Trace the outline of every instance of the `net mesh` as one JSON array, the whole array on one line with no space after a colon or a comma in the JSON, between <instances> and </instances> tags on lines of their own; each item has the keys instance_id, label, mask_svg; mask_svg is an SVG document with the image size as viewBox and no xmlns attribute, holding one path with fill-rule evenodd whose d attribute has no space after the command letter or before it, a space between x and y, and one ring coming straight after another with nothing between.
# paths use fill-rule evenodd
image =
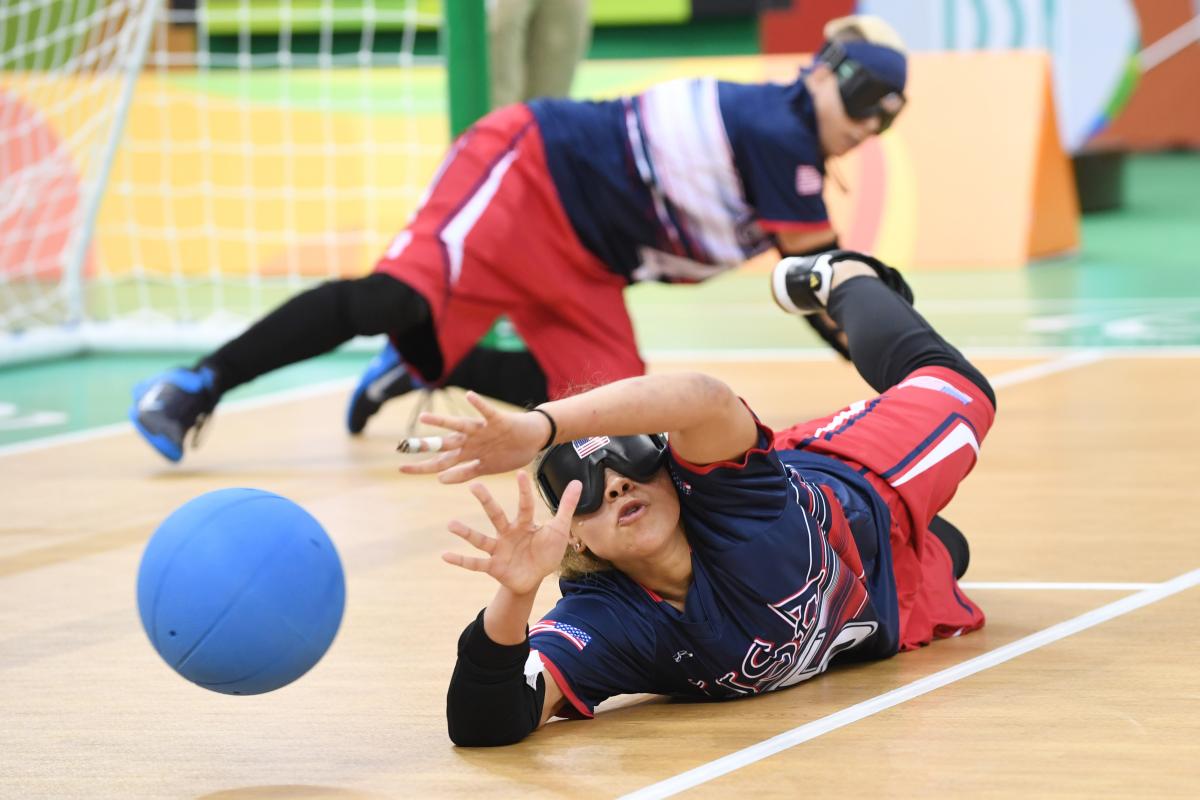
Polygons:
<instances>
[{"instance_id":1,"label":"net mesh","mask_svg":"<svg viewBox=\"0 0 1200 800\"><path fill-rule=\"evenodd\" d=\"M365 273L412 211L446 144L443 66L427 43L440 18L437 8L416 0L285 0L278 2L211 0L197 10L146 0L6 3L0 15L4 52L0 59L0 158L5 159L0 199L0 324L11 342L41 329L103 348L211 346L275 304L280 298L318 280ZM144 52L136 57L138 21L147 23ZM96 199L95 227L88 226L88 193ZM130 100L122 109L122 87Z\"/></svg>"}]
</instances>

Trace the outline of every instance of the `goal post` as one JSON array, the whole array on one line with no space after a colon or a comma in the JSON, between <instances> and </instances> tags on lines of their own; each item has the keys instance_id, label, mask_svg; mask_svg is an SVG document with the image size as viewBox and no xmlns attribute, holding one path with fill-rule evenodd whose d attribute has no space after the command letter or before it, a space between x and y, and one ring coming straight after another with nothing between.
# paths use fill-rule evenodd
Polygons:
<instances>
[{"instance_id":1,"label":"goal post","mask_svg":"<svg viewBox=\"0 0 1200 800\"><path fill-rule=\"evenodd\" d=\"M89 263L90 237L136 80L147 50L150 30L161 0L17 0L0 5L0 330L3 334L0 361L72 352L83 347L77 332L85 317L83 283Z\"/></svg>"},{"instance_id":2,"label":"goal post","mask_svg":"<svg viewBox=\"0 0 1200 800\"><path fill-rule=\"evenodd\" d=\"M485 0L319 0L9 0L0 8L0 364L80 351L189 350L213 348L290 295L319 281L365 274L414 210L449 141L448 117L469 121L486 111L487 87ZM454 85L453 109L466 97L469 109L448 114L446 54L438 48L441 34L448 49L462 45L451 72L465 59L471 72Z\"/></svg>"},{"instance_id":3,"label":"goal post","mask_svg":"<svg viewBox=\"0 0 1200 800\"><path fill-rule=\"evenodd\" d=\"M445 0L444 48L448 65L449 117L451 136L457 136L490 110L489 49L485 8L482 0Z\"/></svg>"}]
</instances>

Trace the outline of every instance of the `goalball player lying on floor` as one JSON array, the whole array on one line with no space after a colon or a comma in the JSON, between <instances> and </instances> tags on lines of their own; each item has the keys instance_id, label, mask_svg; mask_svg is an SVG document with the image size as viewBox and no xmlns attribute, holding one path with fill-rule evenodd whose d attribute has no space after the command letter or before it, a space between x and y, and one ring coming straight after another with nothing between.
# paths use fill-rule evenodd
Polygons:
<instances>
[{"instance_id":1,"label":"goalball player lying on floor","mask_svg":"<svg viewBox=\"0 0 1200 800\"><path fill-rule=\"evenodd\" d=\"M445 428L443 451L402 471L435 474L449 483L520 468L538 456L535 480L519 472L519 504L512 520L481 484L470 487L496 530L490 536L454 520L449 530L482 552L478 556L445 553L449 563L488 574L499 584L492 601L463 632L448 697L449 737L459 745L500 745L519 741L553 716L589 717L603 699L628 692L723 700L792 686L842 661L882 658L982 627L985 615L957 586L967 560L966 541L950 526L930 525L974 465L995 413L994 393L983 375L931 328L898 291L899 275L869 256L845 252L782 260L771 278L776 301L792 313L827 312L846 334L854 366L880 396L774 434L725 383L698 373L629 378L517 414L499 410L476 395L468 395L483 419L424 414L422 421ZM541 620L529 621L537 588L557 570L563 597ZM533 482L555 515L545 524L534 523ZM796 392L803 392L803 372L797 368Z\"/></svg>"}]
</instances>

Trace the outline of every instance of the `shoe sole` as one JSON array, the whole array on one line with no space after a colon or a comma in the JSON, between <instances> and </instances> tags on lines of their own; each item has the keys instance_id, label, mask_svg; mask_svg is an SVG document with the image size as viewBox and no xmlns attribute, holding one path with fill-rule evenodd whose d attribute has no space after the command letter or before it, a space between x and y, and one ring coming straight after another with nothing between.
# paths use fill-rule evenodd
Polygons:
<instances>
[{"instance_id":1,"label":"shoe sole","mask_svg":"<svg viewBox=\"0 0 1200 800\"><path fill-rule=\"evenodd\" d=\"M177 463L181 460L183 453L182 448L169 438L162 435L150 432L141 422L136 413L136 403L129 413L129 418L136 431L158 452L164 457L173 463Z\"/></svg>"},{"instance_id":2,"label":"shoe sole","mask_svg":"<svg viewBox=\"0 0 1200 800\"><path fill-rule=\"evenodd\" d=\"M787 292L786 283L788 268L781 263L772 270L771 284L772 296L777 306L787 313L800 316L807 316L810 312L800 309L791 299Z\"/></svg>"}]
</instances>

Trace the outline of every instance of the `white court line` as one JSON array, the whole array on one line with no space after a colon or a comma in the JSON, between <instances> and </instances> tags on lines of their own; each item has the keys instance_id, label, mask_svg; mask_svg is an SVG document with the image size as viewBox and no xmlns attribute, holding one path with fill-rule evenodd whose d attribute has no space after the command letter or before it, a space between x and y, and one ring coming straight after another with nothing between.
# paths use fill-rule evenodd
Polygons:
<instances>
[{"instance_id":1,"label":"white court line","mask_svg":"<svg viewBox=\"0 0 1200 800\"><path fill-rule=\"evenodd\" d=\"M1056 359L1003 373L988 379L994 389L999 389L1033 380L1075 368L1095 363L1107 357L1105 351L1089 349L1070 353Z\"/></svg>"},{"instance_id":2,"label":"white court line","mask_svg":"<svg viewBox=\"0 0 1200 800\"><path fill-rule=\"evenodd\" d=\"M1105 609L1123 608L1118 613L1123 613L1161 598L1168 587L1181 580L1151 586L1136 594L973 659L833 714L624 796L621 800L668 797L723 775L958 680L1110 618L1104 615ZM1085 350L1068 353L1057 359L1003 373L988 379L995 389L1000 389L1097 362L1106 356L1100 350ZM1181 591L1200 581L1200 569L1186 575L1191 582L1181 588L1167 592Z\"/></svg>"},{"instance_id":3,"label":"white court line","mask_svg":"<svg viewBox=\"0 0 1200 800\"><path fill-rule=\"evenodd\" d=\"M222 414L235 413L317 396L339 389L345 391L355 382L347 377L244 399L221 404ZM134 431L132 425L127 421L13 444L0 447L0 458L58 446L77 444Z\"/></svg>"},{"instance_id":4,"label":"white court line","mask_svg":"<svg viewBox=\"0 0 1200 800\"><path fill-rule=\"evenodd\" d=\"M1091 363L1121 352L1112 349L1092 350L1045 348L1016 349L1008 348L1000 351L1002 355L981 350L966 349L970 357L991 355L995 357L1018 358L1046 357L1049 353L1060 354L1059 358L1044 363L1002 374L990 379L995 388L1000 388ZM651 352L646 357L652 362L670 363L676 361L748 362L785 360L830 360L837 357L827 348L810 349L750 350L684 350ZM121 422L90 429L30 440L0 447L0 458L66 445L78 444L133 431L130 422ZM345 390L354 383L352 379L344 378L277 392L221 405L222 414L254 409L311 397L335 390ZM1170 357L1174 351L1166 347L1164 355ZM1200 356L1200 348L1194 348L1195 352L1185 354ZM1140 356L1143 352L1134 348L1131 352Z\"/></svg>"},{"instance_id":5,"label":"white court line","mask_svg":"<svg viewBox=\"0 0 1200 800\"><path fill-rule=\"evenodd\" d=\"M1167 310L1184 311L1200 310L1200 299L1193 297L1162 298L1158 297L1079 298L967 298L923 299L919 304L921 313L929 315L977 316L981 314L1009 315L1027 313L1036 315L1070 311L1084 311L1101 314L1132 310L1140 310L1150 313ZM691 307L671 301L638 298L640 302L633 302L634 315L652 307L656 313L687 315L694 311ZM722 312L746 314L761 314L764 309L774 309L772 302L765 299L728 300L720 304Z\"/></svg>"},{"instance_id":6,"label":"white court line","mask_svg":"<svg viewBox=\"0 0 1200 800\"><path fill-rule=\"evenodd\" d=\"M1021 581L963 581L958 584L964 589L973 590L1050 590L1073 591L1138 591L1155 587L1158 583L1134 582L1057 582Z\"/></svg>"},{"instance_id":7,"label":"white court line","mask_svg":"<svg viewBox=\"0 0 1200 800\"><path fill-rule=\"evenodd\" d=\"M1111 346L1084 349L1077 346L970 346L958 348L971 360L994 359L1018 360L1101 352L1104 358L1120 358L1129 357L1141 359L1200 358L1200 347L1192 346L1167 347ZM788 360L805 361L828 361L840 359L831 349L823 347L797 348L694 349L649 350L644 355L649 363L668 363L702 361L721 363L756 363Z\"/></svg>"},{"instance_id":8,"label":"white court line","mask_svg":"<svg viewBox=\"0 0 1200 800\"><path fill-rule=\"evenodd\" d=\"M701 766L623 796L621 800L646 800L669 797L865 718L873 715L1070 636L1194 587L1200 584L1200 568L1040 631L992 651L847 708Z\"/></svg>"}]
</instances>

